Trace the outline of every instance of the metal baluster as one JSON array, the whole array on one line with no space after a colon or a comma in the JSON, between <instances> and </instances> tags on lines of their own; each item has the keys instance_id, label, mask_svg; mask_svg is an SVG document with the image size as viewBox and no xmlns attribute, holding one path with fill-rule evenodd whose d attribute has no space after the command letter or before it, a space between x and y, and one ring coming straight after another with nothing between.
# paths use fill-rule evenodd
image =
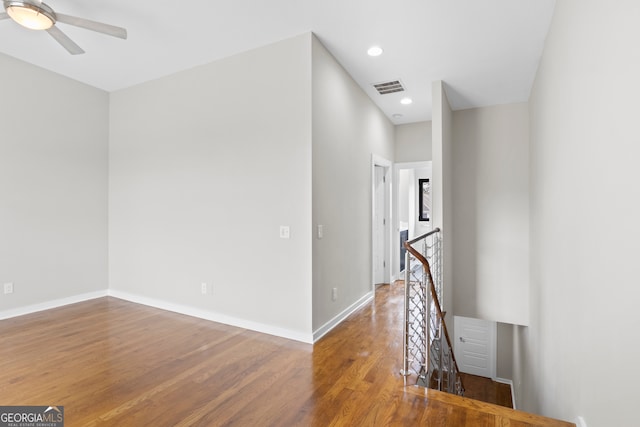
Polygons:
<instances>
[{"instance_id":1,"label":"metal baluster","mask_svg":"<svg viewBox=\"0 0 640 427\"><path fill-rule=\"evenodd\" d=\"M442 362L443 364L442 355L442 351L443 353L445 343L442 337L441 319L437 315L435 308L435 303L432 295L432 300L430 305L431 315L434 319L434 332L436 335L439 345L438 361L438 365L436 368L438 372L438 379L439 389L441 389L442 377Z\"/></svg>"},{"instance_id":2,"label":"metal baluster","mask_svg":"<svg viewBox=\"0 0 640 427\"><path fill-rule=\"evenodd\" d=\"M448 379L447 386L449 394L454 392L452 379L454 374L454 372L451 348L449 348L448 357Z\"/></svg>"},{"instance_id":3,"label":"metal baluster","mask_svg":"<svg viewBox=\"0 0 640 427\"><path fill-rule=\"evenodd\" d=\"M437 389L462 395L464 391L462 380L459 375L452 347L448 344L445 321L438 314L437 304L444 306L441 230L435 229L434 231L407 242L408 249L405 260L405 293L403 367L402 373L406 382L408 376L416 374L418 384L427 387L431 386L431 379L437 381ZM431 283L428 276L432 276L434 294L431 293ZM420 263L412 268L411 258ZM413 257L425 258L425 264ZM431 265L431 272L426 270L426 264ZM416 250L418 245L422 245L421 250Z\"/></svg>"},{"instance_id":4,"label":"metal baluster","mask_svg":"<svg viewBox=\"0 0 640 427\"><path fill-rule=\"evenodd\" d=\"M405 272L404 289L405 293L404 312L404 337L403 356L404 362L403 369L401 373L404 377L404 382L406 386L407 377L409 374L409 348L410 342L409 338L410 330L410 289L411 285L410 280L410 254L407 250L405 254Z\"/></svg>"}]
</instances>

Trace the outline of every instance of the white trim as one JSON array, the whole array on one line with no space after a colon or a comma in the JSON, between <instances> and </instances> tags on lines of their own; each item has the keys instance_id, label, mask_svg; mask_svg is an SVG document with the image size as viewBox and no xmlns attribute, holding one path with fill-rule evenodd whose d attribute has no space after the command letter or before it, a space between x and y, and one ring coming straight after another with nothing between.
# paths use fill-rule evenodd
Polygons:
<instances>
[{"instance_id":1,"label":"white trim","mask_svg":"<svg viewBox=\"0 0 640 427\"><path fill-rule=\"evenodd\" d=\"M356 311L374 299L374 293L373 291L366 294L361 298L322 326L313 333L313 342L316 342L339 324Z\"/></svg>"},{"instance_id":2,"label":"white trim","mask_svg":"<svg viewBox=\"0 0 640 427\"><path fill-rule=\"evenodd\" d=\"M575 421L576 426L579 427L587 427L587 424L585 420L582 416L578 416Z\"/></svg>"},{"instance_id":3,"label":"white trim","mask_svg":"<svg viewBox=\"0 0 640 427\"><path fill-rule=\"evenodd\" d=\"M376 165L384 167L392 167L393 163L387 159L383 157L379 156L375 154L372 154L372 165Z\"/></svg>"},{"instance_id":4,"label":"white trim","mask_svg":"<svg viewBox=\"0 0 640 427\"><path fill-rule=\"evenodd\" d=\"M492 345L490 349L490 355L492 364L491 369L491 378L494 379L497 377L497 321L490 321L491 325L490 331L492 336L490 337Z\"/></svg>"},{"instance_id":5,"label":"white trim","mask_svg":"<svg viewBox=\"0 0 640 427\"><path fill-rule=\"evenodd\" d=\"M516 401L514 391L514 385L512 380L497 377L495 380L496 382L509 385L511 390L512 403L512 407L515 411L516 407Z\"/></svg>"},{"instance_id":6,"label":"white trim","mask_svg":"<svg viewBox=\"0 0 640 427\"><path fill-rule=\"evenodd\" d=\"M2 320L25 315L73 304L108 296L108 290L102 290L93 292L67 297L36 304L30 305L8 310L0 311L0 320Z\"/></svg>"},{"instance_id":7,"label":"white trim","mask_svg":"<svg viewBox=\"0 0 640 427\"><path fill-rule=\"evenodd\" d=\"M238 318L207 310L182 305L116 290L110 289L107 294L113 297L148 306L173 312L237 327L284 338L311 344L313 343L313 335L261 323Z\"/></svg>"},{"instance_id":8,"label":"white trim","mask_svg":"<svg viewBox=\"0 0 640 427\"><path fill-rule=\"evenodd\" d=\"M426 168L431 166L432 162L431 160L424 160L426 161L406 162L399 162L394 164L394 167L398 169L398 170L403 169L421 169Z\"/></svg>"},{"instance_id":9,"label":"white trim","mask_svg":"<svg viewBox=\"0 0 640 427\"><path fill-rule=\"evenodd\" d=\"M385 262L387 266L387 273L385 277L389 278L390 283L392 283L392 266L391 255L392 251L391 246L393 230L393 221L392 203L391 199L393 194L392 189L393 178L392 173L393 163L389 160L376 154L372 153L371 158L371 239L372 239L376 230L374 222L376 208L375 205L375 167L378 166L385 168L385 204L384 208L387 221L387 231L384 244L385 248ZM373 239L371 243L371 292L375 293L375 285L374 248Z\"/></svg>"}]
</instances>

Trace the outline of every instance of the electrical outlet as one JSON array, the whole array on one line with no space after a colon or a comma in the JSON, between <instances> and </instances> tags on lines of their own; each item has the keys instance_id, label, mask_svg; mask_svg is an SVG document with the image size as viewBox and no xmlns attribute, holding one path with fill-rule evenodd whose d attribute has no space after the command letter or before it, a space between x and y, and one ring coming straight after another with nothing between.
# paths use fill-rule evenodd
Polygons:
<instances>
[{"instance_id":1,"label":"electrical outlet","mask_svg":"<svg viewBox=\"0 0 640 427\"><path fill-rule=\"evenodd\" d=\"M14 291L14 287L13 283L4 283L4 294L12 294Z\"/></svg>"},{"instance_id":2,"label":"electrical outlet","mask_svg":"<svg viewBox=\"0 0 640 427\"><path fill-rule=\"evenodd\" d=\"M204 295L208 293L208 287L207 283L203 282L201 284L201 293Z\"/></svg>"},{"instance_id":3,"label":"electrical outlet","mask_svg":"<svg viewBox=\"0 0 640 427\"><path fill-rule=\"evenodd\" d=\"M338 298L338 288L332 288L332 292L331 297L332 295L332 301L336 301Z\"/></svg>"},{"instance_id":4,"label":"electrical outlet","mask_svg":"<svg viewBox=\"0 0 640 427\"><path fill-rule=\"evenodd\" d=\"M290 237L290 227L288 226L280 226L280 238L285 239L289 239Z\"/></svg>"},{"instance_id":5,"label":"electrical outlet","mask_svg":"<svg viewBox=\"0 0 640 427\"><path fill-rule=\"evenodd\" d=\"M323 225L317 225L317 237L318 239L322 239L324 234Z\"/></svg>"}]
</instances>

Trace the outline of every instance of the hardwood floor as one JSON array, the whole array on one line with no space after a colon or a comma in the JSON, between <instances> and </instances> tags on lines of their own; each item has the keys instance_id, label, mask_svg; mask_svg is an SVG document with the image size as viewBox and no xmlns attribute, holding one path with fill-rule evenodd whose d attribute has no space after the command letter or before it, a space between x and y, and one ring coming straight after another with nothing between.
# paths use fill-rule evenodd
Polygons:
<instances>
[{"instance_id":1,"label":"hardwood floor","mask_svg":"<svg viewBox=\"0 0 640 427\"><path fill-rule=\"evenodd\" d=\"M488 378L462 373L461 376L466 389L465 393L465 397L510 408L512 408L513 404L510 385L496 382Z\"/></svg>"},{"instance_id":2,"label":"hardwood floor","mask_svg":"<svg viewBox=\"0 0 640 427\"><path fill-rule=\"evenodd\" d=\"M66 426L412 426L567 426L572 425L418 387L404 387L401 375L402 286L382 286L377 293L376 300L345 321L314 346L231 327L110 298L103 298L0 322L0 405L57 405L65 407Z\"/></svg>"}]
</instances>

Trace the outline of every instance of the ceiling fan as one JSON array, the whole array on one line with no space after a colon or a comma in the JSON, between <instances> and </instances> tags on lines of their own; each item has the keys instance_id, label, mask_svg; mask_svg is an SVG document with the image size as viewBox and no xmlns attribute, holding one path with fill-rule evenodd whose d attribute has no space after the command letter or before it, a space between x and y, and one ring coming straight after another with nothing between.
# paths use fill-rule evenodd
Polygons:
<instances>
[{"instance_id":1,"label":"ceiling fan","mask_svg":"<svg viewBox=\"0 0 640 427\"><path fill-rule=\"evenodd\" d=\"M0 20L8 19L10 18L24 27L35 30L45 30L72 55L83 54L84 50L80 47L56 26L57 21L63 23L116 37L123 39L127 39L127 31L123 28L68 15L57 13L49 6L40 0L25 0L21 1L3 0L5 12L0 13Z\"/></svg>"}]
</instances>

